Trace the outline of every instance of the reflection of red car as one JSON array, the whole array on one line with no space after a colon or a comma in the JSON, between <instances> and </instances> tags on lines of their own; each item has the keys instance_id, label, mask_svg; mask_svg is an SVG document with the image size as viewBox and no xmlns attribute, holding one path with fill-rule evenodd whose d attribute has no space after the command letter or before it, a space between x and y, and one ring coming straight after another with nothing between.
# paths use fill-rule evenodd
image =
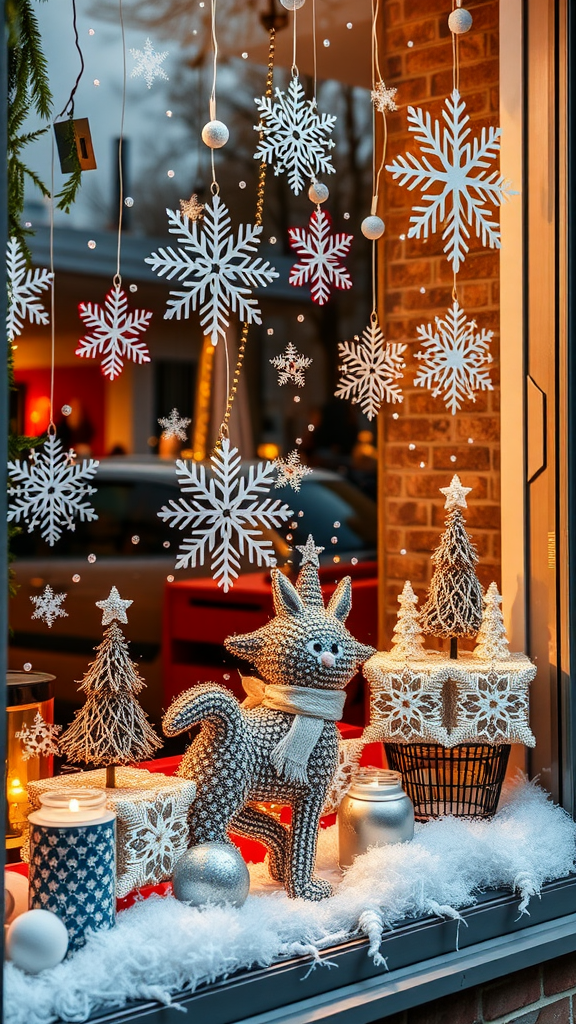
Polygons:
<instances>
[{"instance_id":1,"label":"reflection of red car","mask_svg":"<svg viewBox=\"0 0 576 1024\"><path fill-rule=\"evenodd\" d=\"M241 700L244 696L239 674L251 674L253 667L228 653L223 646L224 638L230 634L249 632L261 626L274 614L269 573L254 573L242 576L226 596L212 579L184 580L167 584L164 605L163 640L163 697L165 707L181 692L199 682L215 682L228 686ZM346 624L352 634L361 642L377 646L377 569L375 561L354 565L322 566L320 572L325 602L332 593L338 580L345 574L353 577L353 595L352 608ZM344 717L347 722L363 723L363 690L361 678L358 674L348 685Z\"/></svg>"}]
</instances>

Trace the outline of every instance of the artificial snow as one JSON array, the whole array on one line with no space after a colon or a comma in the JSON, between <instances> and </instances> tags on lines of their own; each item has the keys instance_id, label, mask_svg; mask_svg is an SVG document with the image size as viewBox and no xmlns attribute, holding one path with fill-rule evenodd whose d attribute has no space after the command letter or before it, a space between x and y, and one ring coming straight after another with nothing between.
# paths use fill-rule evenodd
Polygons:
<instances>
[{"instance_id":1,"label":"artificial snow","mask_svg":"<svg viewBox=\"0 0 576 1024\"><path fill-rule=\"evenodd\" d=\"M366 935L370 941L369 955L383 965L378 949L382 931L404 920L438 915L458 918L460 909L475 904L479 893L491 888L507 888L519 897L519 913L527 912L529 902L545 882L567 876L575 867L576 825L537 785L521 782L508 792L499 811L492 821L443 818L417 826L413 842L373 849L357 859L344 876L337 868L337 828L320 832L318 871L338 886L334 896L320 903L292 900L268 878L264 865L251 866L251 894L242 908L190 908L171 897L152 897L119 914L116 928L91 934L85 946L62 964L31 978L10 963L6 965L5 1024L47 1024L57 1019L81 1022L97 1009L108 1010L123 1006L130 1000L153 999L169 1005L176 994L250 967L268 965L279 960L305 954L318 957L321 950L353 936Z\"/></svg>"}]
</instances>

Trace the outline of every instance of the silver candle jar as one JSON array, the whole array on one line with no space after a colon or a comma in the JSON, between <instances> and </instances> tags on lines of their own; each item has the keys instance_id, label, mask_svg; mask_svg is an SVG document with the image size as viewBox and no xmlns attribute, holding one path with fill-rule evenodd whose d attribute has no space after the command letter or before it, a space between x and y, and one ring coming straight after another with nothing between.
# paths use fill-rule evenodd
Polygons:
<instances>
[{"instance_id":1,"label":"silver candle jar","mask_svg":"<svg viewBox=\"0 0 576 1024\"><path fill-rule=\"evenodd\" d=\"M341 802L338 812L339 846L339 863L342 868L350 866L356 856L366 852L371 846L379 846L411 840L414 833L414 811L412 803L402 787L402 779L399 772L382 769L362 769L354 775L349 791Z\"/></svg>"}]
</instances>

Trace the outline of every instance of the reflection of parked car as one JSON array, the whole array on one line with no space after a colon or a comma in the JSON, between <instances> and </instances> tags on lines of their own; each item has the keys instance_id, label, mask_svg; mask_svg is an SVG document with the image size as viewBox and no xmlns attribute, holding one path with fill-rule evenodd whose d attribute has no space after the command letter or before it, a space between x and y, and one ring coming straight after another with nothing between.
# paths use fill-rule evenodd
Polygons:
<instances>
[{"instance_id":1,"label":"reflection of parked car","mask_svg":"<svg viewBox=\"0 0 576 1024\"><path fill-rule=\"evenodd\" d=\"M180 535L157 518L158 510L180 494L172 463L163 463L154 458L120 457L102 460L95 482L98 491L90 498L99 517L95 522L77 523L74 531L66 531L54 549L49 548L37 532L20 534L14 542L16 579L20 589L10 608L12 635L9 666L18 670L28 661L34 669L54 673L61 718L66 718L72 705L80 703L74 680L80 680L102 635L101 619L94 602L107 596L112 585L134 602L128 613L129 625L124 627L133 658L139 662L148 687L142 694L142 703L157 720L162 706L161 636L164 589L167 576L173 573L177 579L209 575L209 565L176 573L173 566ZM376 558L376 509L374 503L335 473L319 470L304 479L299 494L286 487L273 492L294 510L293 543L303 543L310 532L325 549L322 559L329 563L336 554L343 564L354 557L364 561ZM55 592L68 592L64 607L69 616L57 619L50 630L42 621L32 619L30 597L39 594L48 582ZM271 533L279 565L287 561L288 549L285 537ZM230 601L229 632L235 631L232 595L217 594L223 605ZM330 538L338 536L336 546Z\"/></svg>"}]
</instances>

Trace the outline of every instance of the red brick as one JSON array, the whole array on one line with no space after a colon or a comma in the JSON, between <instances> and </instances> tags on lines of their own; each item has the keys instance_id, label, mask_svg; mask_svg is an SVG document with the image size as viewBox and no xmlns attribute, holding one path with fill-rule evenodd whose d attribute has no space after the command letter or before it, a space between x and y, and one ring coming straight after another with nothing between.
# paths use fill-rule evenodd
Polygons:
<instances>
[{"instance_id":1,"label":"red brick","mask_svg":"<svg viewBox=\"0 0 576 1024\"><path fill-rule=\"evenodd\" d=\"M543 991L546 996L550 996L576 987L576 953L571 953L547 962L543 965Z\"/></svg>"},{"instance_id":2,"label":"red brick","mask_svg":"<svg viewBox=\"0 0 576 1024\"><path fill-rule=\"evenodd\" d=\"M458 438L462 439L470 437L474 438L474 441L499 441L500 437L500 421L499 417L482 416L466 416L465 419L457 417L456 429Z\"/></svg>"},{"instance_id":3,"label":"red brick","mask_svg":"<svg viewBox=\"0 0 576 1024\"><path fill-rule=\"evenodd\" d=\"M454 474L466 469L485 470L490 468L490 448L473 444L469 444L465 446L449 446L434 448L434 469L444 469ZM455 461L452 461L452 456L455 456Z\"/></svg>"},{"instance_id":4,"label":"red brick","mask_svg":"<svg viewBox=\"0 0 576 1024\"><path fill-rule=\"evenodd\" d=\"M445 67L452 62L452 46L451 41L447 40L432 46L413 48L409 50L405 60L406 73L409 75L415 72L430 71Z\"/></svg>"},{"instance_id":5,"label":"red brick","mask_svg":"<svg viewBox=\"0 0 576 1024\"><path fill-rule=\"evenodd\" d=\"M469 503L466 511L465 509L465 520L468 528L476 527L480 529L500 529L500 507L497 505L474 505ZM442 529L446 516L446 512L443 505L439 504L434 504L432 508L432 525Z\"/></svg>"},{"instance_id":6,"label":"red brick","mask_svg":"<svg viewBox=\"0 0 576 1024\"><path fill-rule=\"evenodd\" d=\"M406 549L410 552L427 552L432 553L437 546L439 539L439 532L436 530L423 530L411 530L407 531L405 538Z\"/></svg>"},{"instance_id":7,"label":"red brick","mask_svg":"<svg viewBox=\"0 0 576 1024\"><path fill-rule=\"evenodd\" d=\"M434 13L445 14L446 10L446 4L445 0L408 0L404 5L404 18L407 22L421 19L422 17L429 16Z\"/></svg>"},{"instance_id":8,"label":"red brick","mask_svg":"<svg viewBox=\"0 0 576 1024\"><path fill-rule=\"evenodd\" d=\"M400 446L394 446L388 445L385 456L387 465L397 467L408 467L416 472L419 468L420 461L427 461L429 457L429 449L426 447L417 446L414 450L410 450L407 444Z\"/></svg>"},{"instance_id":9,"label":"red brick","mask_svg":"<svg viewBox=\"0 0 576 1024\"><path fill-rule=\"evenodd\" d=\"M428 285L430 282L430 263L426 260L411 260L400 263L394 263L388 266L390 284L395 287L404 287L416 285Z\"/></svg>"},{"instance_id":10,"label":"red brick","mask_svg":"<svg viewBox=\"0 0 576 1024\"><path fill-rule=\"evenodd\" d=\"M391 421L388 428L389 434L389 439L394 441L403 440L416 443L420 441L446 441L450 434L451 428L450 419L446 417L438 418L405 418L400 415L399 419Z\"/></svg>"},{"instance_id":11,"label":"red brick","mask_svg":"<svg viewBox=\"0 0 576 1024\"><path fill-rule=\"evenodd\" d=\"M407 1018L407 1024L475 1024L480 1021L479 992L476 988L439 999L408 1011Z\"/></svg>"},{"instance_id":12,"label":"red brick","mask_svg":"<svg viewBox=\"0 0 576 1024\"><path fill-rule=\"evenodd\" d=\"M404 556L400 555L395 556L389 555L387 559L387 571L389 579L396 579L403 582L408 579L412 581L426 581L429 577L429 560L408 555Z\"/></svg>"},{"instance_id":13,"label":"red brick","mask_svg":"<svg viewBox=\"0 0 576 1024\"><path fill-rule=\"evenodd\" d=\"M402 477L399 475L386 472L385 491L388 496L400 496L402 489Z\"/></svg>"},{"instance_id":14,"label":"red brick","mask_svg":"<svg viewBox=\"0 0 576 1024\"><path fill-rule=\"evenodd\" d=\"M427 504L420 502L387 502L388 522L399 525L427 525L428 521L428 508Z\"/></svg>"},{"instance_id":15,"label":"red brick","mask_svg":"<svg viewBox=\"0 0 576 1024\"><path fill-rule=\"evenodd\" d=\"M388 27L398 24L403 20L402 6L400 2L387 2L384 8L385 22Z\"/></svg>"},{"instance_id":16,"label":"red brick","mask_svg":"<svg viewBox=\"0 0 576 1024\"><path fill-rule=\"evenodd\" d=\"M537 1018L537 1024L570 1024L571 1020L570 1009L570 998L565 998L542 1007Z\"/></svg>"},{"instance_id":17,"label":"red brick","mask_svg":"<svg viewBox=\"0 0 576 1024\"><path fill-rule=\"evenodd\" d=\"M484 250L480 253L473 252L467 256L459 271L459 280L491 279L498 276L499 270L499 256L494 252ZM439 265L440 279L453 284L453 272L449 263L447 261Z\"/></svg>"},{"instance_id":18,"label":"red brick","mask_svg":"<svg viewBox=\"0 0 576 1024\"><path fill-rule=\"evenodd\" d=\"M391 30L386 33L385 42L386 51L400 50L407 47L408 41L412 41L415 47L427 43L436 41L437 33L437 24L436 20L421 21L417 24L402 25Z\"/></svg>"},{"instance_id":19,"label":"red brick","mask_svg":"<svg viewBox=\"0 0 576 1024\"><path fill-rule=\"evenodd\" d=\"M491 1021L537 1001L540 997L540 970L531 968L511 974L501 981L484 989L482 993L482 1004L484 1020Z\"/></svg>"},{"instance_id":20,"label":"red brick","mask_svg":"<svg viewBox=\"0 0 576 1024\"><path fill-rule=\"evenodd\" d=\"M410 497L424 497L439 498L439 488L445 486L441 474L428 474L423 471L406 479L406 494ZM488 498L488 479L484 476L472 476L468 474L463 474L461 479L464 486L472 487L475 501Z\"/></svg>"}]
</instances>

